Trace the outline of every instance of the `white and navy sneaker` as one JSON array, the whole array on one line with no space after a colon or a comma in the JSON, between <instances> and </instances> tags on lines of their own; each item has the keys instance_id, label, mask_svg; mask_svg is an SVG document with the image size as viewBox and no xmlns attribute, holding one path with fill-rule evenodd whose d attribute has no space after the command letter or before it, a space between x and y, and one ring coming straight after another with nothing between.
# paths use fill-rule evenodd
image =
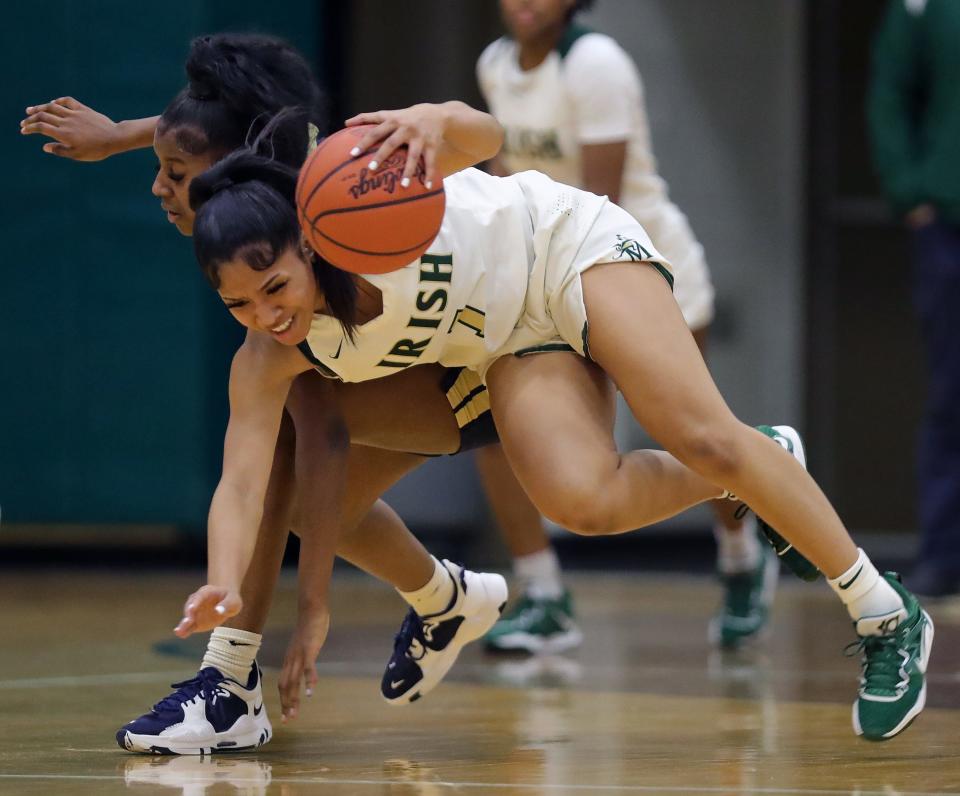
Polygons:
<instances>
[{"instance_id":1,"label":"white and navy sneaker","mask_svg":"<svg viewBox=\"0 0 960 796\"><path fill-rule=\"evenodd\" d=\"M152 754L199 755L248 750L264 745L272 736L272 730L263 701L261 685L262 675L255 662L245 685L227 677L214 667L202 668L194 678L172 685L176 690L155 705L151 711L123 726L115 736L120 747L128 751Z\"/></svg>"},{"instance_id":2,"label":"white and navy sneaker","mask_svg":"<svg viewBox=\"0 0 960 796\"><path fill-rule=\"evenodd\" d=\"M414 702L432 690L451 668L463 646L487 633L500 616L508 596L506 581L501 575L492 573L474 573L444 559L443 563L454 583L455 593L449 606L442 613L420 617L411 607L395 639L394 651L382 678L381 691L388 703L398 705Z\"/></svg>"}]
</instances>

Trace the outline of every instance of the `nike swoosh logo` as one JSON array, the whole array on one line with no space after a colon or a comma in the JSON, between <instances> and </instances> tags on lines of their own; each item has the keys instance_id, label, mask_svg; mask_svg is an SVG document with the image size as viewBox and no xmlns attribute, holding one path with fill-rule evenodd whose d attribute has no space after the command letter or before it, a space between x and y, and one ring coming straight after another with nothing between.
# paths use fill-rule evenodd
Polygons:
<instances>
[{"instance_id":1,"label":"nike swoosh logo","mask_svg":"<svg viewBox=\"0 0 960 796\"><path fill-rule=\"evenodd\" d=\"M847 589L857 578L862 571L863 565L857 571L846 583L839 583L839 589L843 590Z\"/></svg>"},{"instance_id":2,"label":"nike swoosh logo","mask_svg":"<svg viewBox=\"0 0 960 796\"><path fill-rule=\"evenodd\" d=\"M229 644L236 647L241 646L252 646L251 644L243 642L239 642L231 639L227 641L229 642Z\"/></svg>"},{"instance_id":3,"label":"nike swoosh logo","mask_svg":"<svg viewBox=\"0 0 960 796\"><path fill-rule=\"evenodd\" d=\"M254 714L255 716L259 716L262 711L263 707L262 701L259 705L255 705L254 710Z\"/></svg>"},{"instance_id":4,"label":"nike swoosh logo","mask_svg":"<svg viewBox=\"0 0 960 796\"><path fill-rule=\"evenodd\" d=\"M391 681L390 685L392 690L393 689L397 689L397 688L405 683L405 679L402 679L398 681Z\"/></svg>"},{"instance_id":5,"label":"nike swoosh logo","mask_svg":"<svg viewBox=\"0 0 960 796\"><path fill-rule=\"evenodd\" d=\"M328 358L334 359L338 359L341 353L343 343L342 339L336 351L337 352L333 354Z\"/></svg>"}]
</instances>

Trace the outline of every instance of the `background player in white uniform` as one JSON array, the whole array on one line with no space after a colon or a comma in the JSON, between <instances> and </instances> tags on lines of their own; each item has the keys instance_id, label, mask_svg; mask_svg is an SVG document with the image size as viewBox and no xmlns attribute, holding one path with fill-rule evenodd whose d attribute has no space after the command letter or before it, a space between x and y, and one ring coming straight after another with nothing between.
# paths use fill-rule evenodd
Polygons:
<instances>
[{"instance_id":1,"label":"background player in white uniform","mask_svg":"<svg viewBox=\"0 0 960 796\"><path fill-rule=\"evenodd\" d=\"M665 518L701 502L735 493L768 520L824 573L854 621L863 653L863 678L853 713L854 731L877 741L901 732L925 706L925 672L934 630L929 618L893 572L881 576L864 552L855 546L833 508L804 469L801 439L789 427L750 429L734 417L714 386L670 289L671 273L637 222L619 207L533 172L500 179L473 171L448 180L449 210L434 246L418 261L376 283L359 274L348 277L353 289L335 296L322 290L332 266L303 248L295 206L296 170L240 150L195 179L191 189L195 250L202 269L236 319L251 330L233 362L230 383L231 413L225 441L223 474L211 504L209 583L188 597L180 634L212 628L242 606L239 588L252 555L283 409L293 380L313 365L299 345L335 342L326 329L318 341L315 315L332 315L342 324L341 350L311 353L328 367L335 363L354 378L376 378L384 358L397 354L454 364L479 362L506 455L525 490L545 515L587 536L625 532ZM474 312L472 336L458 337L457 307L443 308L441 322L415 346L400 321L415 318L425 302L421 290L447 284L451 301L467 301ZM612 380L618 385L637 420L667 449L618 452L613 439ZM452 150L436 160L438 173L449 176L464 164L464 154ZM322 592L330 572L322 564L300 574ZM314 533L300 553L308 562L330 542ZM533 347L545 353L514 357ZM355 120L378 122L376 113ZM502 242L518 244L505 253Z\"/></svg>"},{"instance_id":2,"label":"background player in white uniform","mask_svg":"<svg viewBox=\"0 0 960 796\"><path fill-rule=\"evenodd\" d=\"M612 38L576 25L574 14L593 3L573 0L501 0L501 14L510 34L488 45L476 65L479 84L490 111L505 128L505 144L493 165L495 173L506 174L536 168L558 181L606 195L638 219L656 246L672 262L677 302L702 352L714 310L714 292L702 247L694 236L684 214L670 201L664 180L657 174L640 77L630 57ZM582 635L573 618L571 595L562 584L559 562L541 518L507 466L501 446L487 446L476 453L486 491L514 560L514 571L523 593L487 636L487 645L492 649L561 650L578 644ZM723 606L709 627L712 640L728 647L755 636L766 622L778 571L776 557L758 537L755 518L749 513L739 520L736 506L722 500L713 504L719 571L725 590Z\"/></svg>"}]
</instances>

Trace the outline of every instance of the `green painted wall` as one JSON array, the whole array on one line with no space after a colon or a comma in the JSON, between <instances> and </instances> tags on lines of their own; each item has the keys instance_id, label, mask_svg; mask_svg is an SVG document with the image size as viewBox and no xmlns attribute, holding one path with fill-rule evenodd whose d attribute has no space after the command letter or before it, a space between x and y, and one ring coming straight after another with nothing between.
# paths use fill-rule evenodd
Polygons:
<instances>
[{"instance_id":1,"label":"green painted wall","mask_svg":"<svg viewBox=\"0 0 960 796\"><path fill-rule=\"evenodd\" d=\"M115 0L92 2L11 3L4 11L2 143L6 158L1 216L4 244L0 270L0 500L4 521L24 523L174 523L201 530L217 475L226 415L226 380L229 360L239 340L239 329L201 278L189 242L170 227L150 191L155 161L151 150L130 153L100 163L80 164L42 154L40 137L20 137L16 126L26 105L69 94L117 119L157 114L184 83L183 62L192 36L222 30L256 30L286 37L313 59L319 37L319 13L314 2L196 2L162 5Z\"/></svg>"}]
</instances>

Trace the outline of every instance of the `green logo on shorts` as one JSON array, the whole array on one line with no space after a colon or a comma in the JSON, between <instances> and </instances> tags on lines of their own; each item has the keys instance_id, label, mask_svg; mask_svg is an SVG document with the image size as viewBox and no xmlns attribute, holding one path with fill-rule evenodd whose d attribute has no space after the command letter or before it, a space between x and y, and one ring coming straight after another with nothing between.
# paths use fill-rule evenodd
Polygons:
<instances>
[{"instance_id":1,"label":"green logo on shorts","mask_svg":"<svg viewBox=\"0 0 960 796\"><path fill-rule=\"evenodd\" d=\"M642 261L651 259L652 253L635 240L627 238L617 233L616 237L618 242L615 246L616 253L616 258L620 259L625 255L632 261Z\"/></svg>"}]
</instances>

